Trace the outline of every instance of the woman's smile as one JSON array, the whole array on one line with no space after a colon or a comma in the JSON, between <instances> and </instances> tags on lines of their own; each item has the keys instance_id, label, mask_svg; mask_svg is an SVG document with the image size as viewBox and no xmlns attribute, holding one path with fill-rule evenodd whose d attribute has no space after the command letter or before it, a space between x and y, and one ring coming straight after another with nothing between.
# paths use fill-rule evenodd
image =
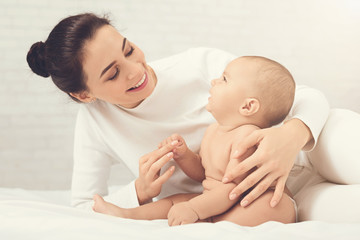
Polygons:
<instances>
[{"instance_id":1,"label":"woman's smile","mask_svg":"<svg viewBox=\"0 0 360 240\"><path fill-rule=\"evenodd\" d=\"M148 82L148 77L146 71L143 76L137 83L134 87L131 87L131 88L126 91L128 92L132 92L139 91L146 87L146 86Z\"/></svg>"}]
</instances>

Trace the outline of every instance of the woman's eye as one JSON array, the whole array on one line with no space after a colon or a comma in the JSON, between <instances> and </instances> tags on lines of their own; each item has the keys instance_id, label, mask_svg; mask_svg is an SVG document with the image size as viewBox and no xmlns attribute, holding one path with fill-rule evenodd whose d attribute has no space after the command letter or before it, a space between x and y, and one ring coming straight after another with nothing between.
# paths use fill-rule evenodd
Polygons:
<instances>
[{"instance_id":1,"label":"woman's eye","mask_svg":"<svg viewBox=\"0 0 360 240\"><path fill-rule=\"evenodd\" d=\"M109 80L113 80L118 76L119 72L119 71L118 67L115 68L116 70L113 76L109 78Z\"/></svg>"},{"instance_id":2,"label":"woman's eye","mask_svg":"<svg viewBox=\"0 0 360 240\"><path fill-rule=\"evenodd\" d=\"M131 55L132 55L133 51L134 51L134 47L131 46L130 51L127 53L126 53L125 57L127 57Z\"/></svg>"}]
</instances>

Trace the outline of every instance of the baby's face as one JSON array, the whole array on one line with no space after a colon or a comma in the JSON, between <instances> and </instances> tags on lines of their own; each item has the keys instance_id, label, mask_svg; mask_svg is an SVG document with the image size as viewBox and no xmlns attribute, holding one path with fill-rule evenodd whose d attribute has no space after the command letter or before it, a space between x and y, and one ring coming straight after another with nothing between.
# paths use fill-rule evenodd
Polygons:
<instances>
[{"instance_id":1,"label":"baby's face","mask_svg":"<svg viewBox=\"0 0 360 240\"><path fill-rule=\"evenodd\" d=\"M207 107L207 110L213 114L215 118L221 117L225 118L233 114L238 112L241 104L247 98L251 97L255 97L255 82L257 78L257 72L258 68L257 64L244 58L238 58L229 63L221 77L217 79L212 80L212 86L210 90L210 95Z\"/></svg>"}]
</instances>

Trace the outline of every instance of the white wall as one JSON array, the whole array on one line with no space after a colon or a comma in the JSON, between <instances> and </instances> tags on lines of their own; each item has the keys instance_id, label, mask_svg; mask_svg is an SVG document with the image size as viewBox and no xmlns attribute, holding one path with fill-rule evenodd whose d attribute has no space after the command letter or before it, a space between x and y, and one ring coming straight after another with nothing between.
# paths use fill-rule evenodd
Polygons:
<instances>
[{"instance_id":1,"label":"white wall","mask_svg":"<svg viewBox=\"0 0 360 240\"><path fill-rule=\"evenodd\" d=\"M143 49L149 61L176 53L191 47L204 46L220 48L241 55L262 55L278 60L291 70L298 84L306 84L319 89L326 95L332 107L341 107L360 112L360 1L354 0L172 0L64 0L60 1L40 0L1 0L0 7L0 187L18 187L36 189L69 189L71 178L73 133L77 104L72 102L66 95L57 90L49 79L44 79L33 74L28 67L25 58L27 52L32 43L41 40L45 40L52 27L61 19L69 15L88 11L92 11L98 14L109 13L114 25L126 36ZM111 182L120 182L129 177L117 171Z\"/></svg>"}]
</instances>

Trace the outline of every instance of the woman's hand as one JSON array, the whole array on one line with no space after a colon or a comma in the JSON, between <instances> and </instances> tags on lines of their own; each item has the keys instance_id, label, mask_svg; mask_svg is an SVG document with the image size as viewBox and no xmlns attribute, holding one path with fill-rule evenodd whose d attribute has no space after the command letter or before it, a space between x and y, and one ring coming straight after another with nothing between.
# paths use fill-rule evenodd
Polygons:
<instances>
[{"instance_id":1,"label":"woman's hand","mask_svg":"<svg viewBox=\"0 0 360 240\"><path fill-rule=\"evenodd\" d=\"M162 186L172 175L175 169L174 165L161 175L160 176L160 171L163 166L173 158L173 153L172 151L177 142L167 144L156 150L141 157L139 163L139 177L136 179L135 184L136 189L138 198L140 205L144 204L160 193Z\"/></svg>"},{"instance_id":2,"label":"woman's hand","mask_svg":"<svg viewBox=\"0 0 360 240\"><path fill-rule=\"evenodd\" d=\"M257 146L257 150L249 157L241 162L234 168L227 171L224 176L223 181L225 183L229 182L250 170L255 169L237 186L230 192L229 198L233 199L252 187L254 187L244 198L240 204L245 207L256 199L272 185L276 187L270 205L274 208L281 199L288 176L298 153L312 138L311 132L305 124L300 119L291 119L279 128L271 128L256 130L243 141L238 146L237 150L232 158L238 158L253 146Z\"/></svg>"}]
</instances>

